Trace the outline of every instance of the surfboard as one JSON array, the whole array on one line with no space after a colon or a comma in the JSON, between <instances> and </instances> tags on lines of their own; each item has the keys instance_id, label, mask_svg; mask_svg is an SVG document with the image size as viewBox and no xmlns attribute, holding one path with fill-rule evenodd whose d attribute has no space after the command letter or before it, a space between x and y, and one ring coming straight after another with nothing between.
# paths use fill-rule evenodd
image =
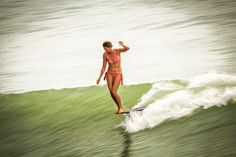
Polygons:
<instances>
[{"instance_id":1,"label":"surfboard","mask_svg":"<svg viewBox=\"0 0 236 157\"><path fill-rule=\"evenodd\" d=\"M129 114L130 112L143 111L145 109L142 107L138 107L140 108L135 108L128 110L123 111L125 112L117 113L118 114Z\"/></svg>"}]
</instances>

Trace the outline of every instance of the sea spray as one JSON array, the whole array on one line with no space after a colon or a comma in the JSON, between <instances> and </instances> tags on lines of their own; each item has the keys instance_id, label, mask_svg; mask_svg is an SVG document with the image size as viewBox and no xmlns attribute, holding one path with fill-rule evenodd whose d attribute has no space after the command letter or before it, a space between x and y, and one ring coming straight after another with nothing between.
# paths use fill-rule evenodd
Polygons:
<instances>
[{"instance_id":1,"label":"sea spray","mask_svg":"<svg viewBox=\"0 0 236 157\"><path fill-rule=\"evenodd\" d=\"M128 116L126 118L123 124L127 132L136 132L143 129L147 128L151 128L159 124L168 119L175 119L192 113L196 109L200 107L206 109L213 106L217 106L226 105L231 100L236 101L236 77L228 74L212 73L207 73L195 77L187 81L188 82L187 86L181 86L170 81L159 81L153 84L152 88L143 96L139 102L135 107L147 105L144 112L133 112ZM154 95L166 90L173 91L162 97L157 99L153 102L148 105L146 103L149 99L153 99Z\"/></svg>"}]
</instances>

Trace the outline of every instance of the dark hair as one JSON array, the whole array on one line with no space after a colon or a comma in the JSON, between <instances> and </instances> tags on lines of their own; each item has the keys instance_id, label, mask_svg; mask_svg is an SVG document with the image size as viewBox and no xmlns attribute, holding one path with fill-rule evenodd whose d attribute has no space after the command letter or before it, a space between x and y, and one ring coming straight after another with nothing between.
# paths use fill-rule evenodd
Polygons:
<instances>
[{"instance_id":1,"label":"dark hair","mask_svg":"<svg viewBox=\"0 0 236 157\"><path fill-rule=\"evenodd\" d=\"M112 47L112 43L110 41L107 41L103 42L103 47Z\"/></svg>"}]
</instances>

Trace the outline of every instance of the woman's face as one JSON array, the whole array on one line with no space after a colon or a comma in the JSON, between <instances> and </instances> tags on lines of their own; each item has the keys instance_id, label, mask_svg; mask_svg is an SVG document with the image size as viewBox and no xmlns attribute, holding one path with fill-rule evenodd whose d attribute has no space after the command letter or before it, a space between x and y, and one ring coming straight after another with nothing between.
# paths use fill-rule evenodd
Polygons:
<instances>
[{"instance_id":1,"label":"woman's face","mask_svg":"<svg viewBox=\"0 0 236 157\"><path fill-rule=\"evenodd\" d=\"M112 46L107 46L109 47L104 47L105 51L110 53L111 51L112 53Z\"/></svg>"}]
</instances>

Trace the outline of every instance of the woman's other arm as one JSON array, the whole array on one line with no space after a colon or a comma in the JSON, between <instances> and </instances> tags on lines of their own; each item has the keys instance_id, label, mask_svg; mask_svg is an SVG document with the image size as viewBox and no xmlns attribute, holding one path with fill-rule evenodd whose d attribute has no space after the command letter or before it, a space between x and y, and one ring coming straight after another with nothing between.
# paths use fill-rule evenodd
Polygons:
<instances>
[{"instance_id":1,"label":"woman's other arm","mask_svg":"<svg viewBox=\"0 0 236 157\"><path fill-rule=\"evenodd\" d=\"M107 62L106 57L104 52L103 57L103 63L100 73L99 77L96 82L97 86L98 85L102 76L106 69Z\"/></svg>"}]
</instances>

